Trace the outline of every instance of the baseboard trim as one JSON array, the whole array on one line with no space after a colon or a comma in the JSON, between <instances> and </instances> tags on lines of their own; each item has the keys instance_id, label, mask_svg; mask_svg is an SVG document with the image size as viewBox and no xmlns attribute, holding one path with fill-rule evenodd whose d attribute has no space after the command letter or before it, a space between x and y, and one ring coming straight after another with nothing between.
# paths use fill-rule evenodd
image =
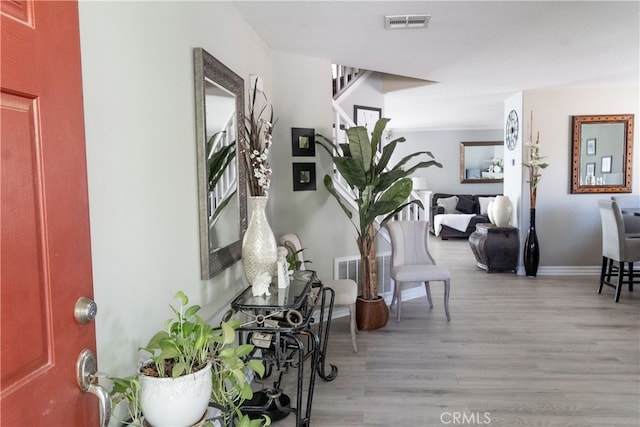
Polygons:
<instances>
[{"instance_id":1,"label":"baseboard trim","mask_svg":"<svg viewBox=\"0 0 640 427\"><path fill-rule=\"evenodd\" d=\"M538 269L537 275L542 276L583 276L599 275L601 270L601 266L543 266ZM525 276L525 270L523 266L520 266L517 271L518 276Z\"/></svg>"}]
</instances>

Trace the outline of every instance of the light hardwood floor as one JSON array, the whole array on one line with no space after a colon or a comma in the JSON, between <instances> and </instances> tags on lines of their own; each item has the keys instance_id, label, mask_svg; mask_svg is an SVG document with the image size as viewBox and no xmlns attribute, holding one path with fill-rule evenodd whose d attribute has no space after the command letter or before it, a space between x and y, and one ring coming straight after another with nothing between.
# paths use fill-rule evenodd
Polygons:
<instances>
[{"instance_id":1,"label":"light hardwood floor","mask_svg":"<svg viewBox=\"0 0 640 427\"><path fill-rule=\"evenodd\" d=\"M425 297L404 302L402 322L396 323L393 314L385 329L358 333L359 354L351 350L347 317L332 322L327 361L340 367L338 376L332 383L317 379L310 425L318 427L381 426L480 426L501 427L536 426L614 427L640 426L640 285L633 294L624 288L619 304L613 303L613 289L606 288L598 296L596 276L524 278L508 273L489 274L477 269L467 241L452 240L443 242L432 239L430 247L437 261L451 270L450 322L446 321L442 301L443 289L440 283L432 283L434 310L428 310ZM294 426L294 415L273 424L278 427Z\"/></svg>"}]
</instances>

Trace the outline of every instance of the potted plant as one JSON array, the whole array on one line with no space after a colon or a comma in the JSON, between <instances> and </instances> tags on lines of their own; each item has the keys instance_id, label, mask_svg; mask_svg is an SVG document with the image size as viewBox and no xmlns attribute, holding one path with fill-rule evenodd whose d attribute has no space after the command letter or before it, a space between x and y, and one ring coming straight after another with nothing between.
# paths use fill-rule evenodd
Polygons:
<instances>
[{"instance_id":1,"label":"potted plant","mask_svg":"<svg viewBox=\"0 0 640 427\"><path fill-rule=\"evenodd\" d=\"M405 171L403 167L409 160L422 155L434 158L431 152L425 151L413 153L403 158L393 166L388 165L397 145L406 139L402 137L395 139L384 146L381 155L377 157L377 149L381 144L381 137L386 126L390 119L381 117L376 123L370 140L366 128L362 126L351 127L345 131L349 142L336 147L333 142L320 135L319 144L331 154L337 170L354 192L354 201L357 207L358 220L354 222L352 210L345 204L336 189L331 176L325 175L324 184L328 191L334 196L357 231L357 244L360 255L360 294L357 301L356 316L359 329L368 330L384 327L388 318L388 309L382 297L378 294L376 252L375 240L378 231L375 226L376 219L384 215L380 228L396 214L410 204L416 204L424 208L419 200L408 201L412 188L412 182L409 176L416 170L433 166L442 167L436 160L421 161Z\"/></svg>"},{"instance_id":2,"label":"potted plant","mask_svg":"<svg viewBox=\"0 0 640 427\"><path fill-rule=\"evenodd\" d=\"M137 374L126 378L112 378L113 386L111 393L113 409L121 402L128 404L125 424L141 426L143 417L153 427L182 425L189 426L203 419L210 402L215 402L222 410L222 417L225 424L234 416L238 418L237 426L261 426L264 420L250 420L240 412L239 407L244 400L252 397L252 391L246 376L250 369L262 377L265 366L258 360L247 359L253 349L252 345L234 345L239 321L234 319L221 323L220 328L213 328L197 314L201 307L197 305L188 306L189 298L181 291L174 296L181 301L180 308L170 307L176 317L167 321L164 328L153 336L145 347L138 349L149 354L151 358L142 364Z\"/></svg>"}]
</instances>

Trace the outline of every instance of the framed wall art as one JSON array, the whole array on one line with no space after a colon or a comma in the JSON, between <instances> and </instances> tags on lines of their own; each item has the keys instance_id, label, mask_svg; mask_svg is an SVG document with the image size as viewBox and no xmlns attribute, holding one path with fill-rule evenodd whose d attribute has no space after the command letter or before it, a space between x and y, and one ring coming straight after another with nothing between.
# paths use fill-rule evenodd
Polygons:
<instances>
[{"instance_id":1,"label":"framed wall art","mask_svg":"<svg viewBox=\"0 0 640 427\"><path fill-rule=\"evenodd\" d=\"M293 163L293 191L316 191L316 167L315 163Z\"/></svg>"},{"instance_id":2,"label":"framed wall art","mask_svg":"<svg viewBox=\"0 0 640 427\"><path fill-rule=\"evenodd\" d=\"M376 123L382 116L382 108L371 107L359 105L354 105L354 121L357 126L362 126L366 127L369 135L373 132Z\"/></svg>"},{"instance_id":3,"label":"framed wall art","mask_svg":"<svg viewBox=\"0 0 640 427\"><path fill-rule=\"evenodd\" d=\"M595 155L596 153L596 139L594 138L590 138L592 139L587 139L586 144L586 154L589 155Z\"/></svg>"},{"instance_id":4,"label":"framed wall art","mask_svg":"<svg viewBox=\"0 0 640 427\"><path fill-rule=\"evenodd\" d=\"M601 172L604 173L611 173L612 171L612 161L613 157L611 156L603 156L601 160Z\"/></svg>"},{"instance_id":5,"label":"framed wall art","mask_svg":"<svg viewBox=\"0 0 640 427\"><path fill-rule=\"evenodd\" d=\"M292 130L292 156L307 156L311 157L315 156L315 130L310 128L298 128L294 127Z\"/></svg>"}]
</instances>

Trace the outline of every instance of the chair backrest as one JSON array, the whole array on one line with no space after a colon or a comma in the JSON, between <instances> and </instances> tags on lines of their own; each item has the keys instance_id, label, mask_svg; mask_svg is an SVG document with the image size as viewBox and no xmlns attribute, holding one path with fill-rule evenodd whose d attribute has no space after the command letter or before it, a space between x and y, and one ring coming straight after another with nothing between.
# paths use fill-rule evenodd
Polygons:
<instances>
[{"instance_id":1,"label":"chair backrest","mask_svg":"<svg viewBox=\"0 0 640 427\"><path fill-rule=\"evenodd\" d=\"M613 200L617 202L621 210L625 208L640 208L640 196L636 195L623 195L619 194L614 196L611 196L611 200Z\"/></svg>"},{"instance_id":2,"label":"chair backrest","mask_svg":"<svg viewBox=\"0 0 640 427\"><path fill-rule=\"evenodd\" d=\"M287 233L280 237L280 244L287 248L289 255L296 253L296 258L300 265L299 270L305 270L305 263L302 248L303 250L299 237L294 233Z\"/></svg>"},{"instance_id":3,"label":"chair backrest","mask_svg":"<svg viewBox=\"0 0 640 427\"><path fill-rule=\"evenodd\" d=\"M624 223L621 211L616 201L612 200L598 200L602 226L602 255L608 258L618 261L622 260L624 255L624 246L625 234Z\"/></svg>"},{"instance_id":4,"label":"chair backrest","mask_svg":"<svg viewBox=\"0 0 640 427\"><path fill-rule=\"evenodd\" d=\"M640 233L640 216L637 216L633 213L627 214L623 212L625 208L631 208L636 209L640 208L640 197L637 195L617 195L611 197L611 201L612 200L616 201L619 206L622 213L622 217L624 222L625 233Z\"/></svg>"},{"instance_id":5,"label":"chair backrest","mask_svg":"<svg viewBox=\"0 0 640 427\"><path fill-rule=\"evenodd\" d=\"M391 240L392 251L391 262L392 266L412 264L436 264L429 252L427 240L428 236L428 221L390 221L385 226L389 233Z\"/></svg>"}]
</instances>

